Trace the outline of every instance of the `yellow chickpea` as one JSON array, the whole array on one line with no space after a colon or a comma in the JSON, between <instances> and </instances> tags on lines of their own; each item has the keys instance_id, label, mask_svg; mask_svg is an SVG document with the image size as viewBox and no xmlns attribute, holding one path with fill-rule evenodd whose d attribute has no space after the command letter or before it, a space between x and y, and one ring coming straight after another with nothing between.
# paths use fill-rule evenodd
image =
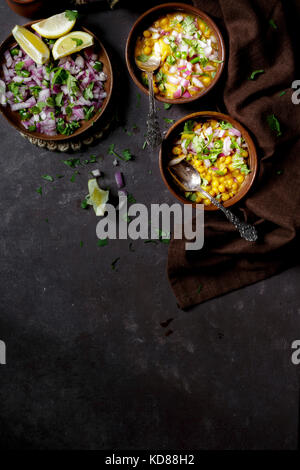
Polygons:
<instances>
[{"instance_id":1,"label":"yellow chickpea","mask_svg":"<svg viewBox=\"0 0 300 470\"><path fill-rule=\"evenodd\" d=\"M199 27L202 32L204 32L206 28L206 26L204 22L200 20L199 23Z\"/></svg>"},{"instance_id":2,"label":"yellow chickpea","mask_svg":"<svg viewBox=\"0 0 300 470\"><path fill-rule=\"evenodd\" d=\"M216 191L213 189L209 191L209 194L214 197L216 196Z\"/></svg>"},{"instance_id":3,"label":"yellow chickpea","mask_svg":"<svg viewBox=\"0 0 300 470\"><path fill-rule=\"evenodd\" d=\"M223 177L222 175L220 178L219 176L219 181L220 183L224 183L225 179L224 175Z\"/></svg>"},{"instance_id":4,"label":"yellow chickpea","mask_svg":"<svg viewBox=\"0 0 300 470\"><path fill-rule=\"evenodd\" d=\"M233 182L232 186L232 190L237 190L238 188L238 184L235 182Z\"/></svg>"},{"instance_id":5,"label":"yellow chickpea","mask_svg":"<svg viewBox=\"0 0 300 470\"><path fill-rule=\"evenodd\" d=\"M181 148L182 147L176 146L172 149L172 153L175 155L180 155L182 151Z\"/></svg>"},{"instance_id":6,"label":"yellow chickpea","mask_svg":"<svg viewBox=\"0 0 300 470\"><path fill-rule=\"evenodd\" d=\"M245 150L241 152L241 156L245 158L248 157L248 152Z\"/></svg>"},{"instance_id":7,"label":"yellow chickpea","mask_svg":"<svg viewBox=\"0 0 300 470\"><path fill-rule=\"evenodd\" d=\"M230 162L231 164L232 159L231 156L229 156L225 158L225 163L227 166Z\"/></svg>"},{"instance_id":8,"label":"yellow chickpea","mask_svg":"<svg viewBox=\"0 0 300 470\"><path fill-rule=\"evenodd\" d=\"M227 201L229 198L230 197L228 193L224 193L223 195L222 193L222 199L223 201Z\"/></svg>"},{"instance_id":9,"label":"yellow chickpea","mask_svg":"<svg viewBox=\"0 0 300 470\"><path fill-rule=\"evenodd\" d=\"M157 87L155 85L153 89L155 94L157 94L159 91Z\"/></svg>"},{"instance_id":10,"label":"yellow chickpea","mask_svg":"<svg viewBox=\"0 0 300 470\"><path fill-rule=\"evenodd\" d=\"M208 28L204 33L205 38L209 38L211 34L211 32Z\"/></svg>"},{"instance_id":11,"label":"yellow chickpea","mask_svg":"<svg viewBox=\"0 0 300 470\"><path fill-rule=\"evenodd\" d=\"M206 180L210 183L212 180L212 178L210 174L207 174L206 176Z\"/></svg>"},{"instance_id":12,"label":"yellow chickpea","mask_svg":"<svg viewBox=\"0 0 300 470\"><path fill-rule=\"evenodd\" d=\"M237 176L237 180L240 184L241 183L244 181L244 176L240 174L240 175Z\"/></svg>"},{"instance_id":13,"label":"yellow chickpea","mask_svg":"<svg viewBox=\"0 0 300 470\"><path fill-rule=\"evenodd\" d=\"M207 206L209 206L211 204L210 200L206 199L204 201L204 205Z\"/></svg>"},{"instance_id":14,"label":"yellow chickpea","mask_svg":"<svg viewBox=\"0 0 300 470\"><path fill-rule=\"evenodd\" d=\"M168 19L166 18L164 18L160 21L160 25L161 27L165 27L168 23Z\"/></svg>"},{"instance_id":15,"label":"yellow chickpea","mask_svg":"<svg viewBox=\"0 0 300 470\"><path fill-rule=\"evenodd\" d=\"M235 170L233 164L229 164L228 169L229 167L229 170L233 172Z\"/></svg>"},{"instance_id":16,"label":"yellow chickpea","mask_svg":"<svg viewBox=\"0 0 300 470\"><path fill-rule=\"evenodd\" d=\"M154 27L156 28L159 28L160 24L159 21L157 21L154 23Z\"/></svg>"},{"instance_id":17,"label":"yellow chickpea","mask_svg":"<svg viewBox=\"0 0 300 470\"><path fill-rule=\"evenodd\" d=\"M213 128L217 127L219 123L217 123L219 122L215 120L211 120L211 127Z\"/></svg>"},{"instance_id":18,"label":"yellow chickpea","mask_svg":"<svg viewBox=\"0 0 300 470\"><path fill-rule=\"evenodd\" d=\"M211 80L211 78L209 77L202 77L202 83L206 86L208 86L210 84Z\"/></svg>"},{"instance_id":19,"label":"yellow chickpea","mask_svg":"<svg viewBox=\"0 0 300 470\"><path fill-rule=\"evenodd\" d=\"M152 34L151 33L150 31L146 30L143 32L143 36L146 38L150 38Z\"/></svg>"},{"instance_id":20,"label":"yellow chickpea","mask_svg":"<svg viewBox=\"0 0 300 470\"><path fill-rule=\"evenodd\" d=\"M148 46L146 46L143 51L145 55L150 55L152 51L152 48Z\"/></svg>"},{"instance_id":21,"label":"yellow chickpea","mask_svg":"<svg viewBox=\"0 0 300 470\"><path fill-rule=\"evenodd\" d=\"M220 164L221 163L225 162L226 158L227 157L222 156L224 157L220 157L219 159Z\"/></svg>"},{"instance_id":22,"label":"yellow chickpea","mask_svg":"<svg viewBox=\"0 0 300 470\"><path fill-rule=\"evenodd\" d=\"M223 193L224 191L225 193L225 188L224 184L220 184L218 188L219 192Z\"/></svg>"},{"instance_id":23,"label":"yellow chickpea","mask_svg":"<svg viewBox=\"0 0 300 470\"><path fill-rule=\"evenodd\" d=\"M148 46L153 46L154 42L152 39L146 39L145 41L145 45Z\"/></svg>"}]
</instances>

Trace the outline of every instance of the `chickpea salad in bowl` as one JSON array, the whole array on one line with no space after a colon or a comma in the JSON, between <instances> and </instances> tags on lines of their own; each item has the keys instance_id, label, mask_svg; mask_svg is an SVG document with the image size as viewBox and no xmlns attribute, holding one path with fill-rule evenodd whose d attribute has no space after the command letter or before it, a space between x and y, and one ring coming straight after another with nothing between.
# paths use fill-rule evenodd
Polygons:
<instances>
[{"instance_id":1,"label":"chickpea salad in bowl","mask_svg":"<svg viewBox=\"0 0 300 470\"><path fill-rule=\"evenodd\" d=\"M185 122L183 131L178 139L173 141L173 145L168 158L168 167L175 165L184 160L188 161L199 173L201 178L201 187L214 197L220 200L220 202L226 202L238 194L247 176L251 171L249 161L249 148L240 130L234 127L230 122L213 119L206 119L202 121L189 120ZM212 202L200 192L183 192L186 199L196 203L202 203L206 206L210 206Z\"/></svg>"},{"instance_id":2,"label":"chickpea salad in bowl","mask_svg":"<svg viewBox=\"0 0 300 470\"><path fill-rule=\"evenodd\" d=\"M153 56L159 57L161 61L159 67L154 75L154 91L157 96L169 99L191 98L201 94L214 82L217 73L223 61L219 56L220 52L217 37L214 30L199 16L179 11L165 14L151 24L137 40L135 50L135 59L140 62L145 63ZM148 87L147 76L143 71L141 78L144 85Z\"/></svg>"}]
</instances>

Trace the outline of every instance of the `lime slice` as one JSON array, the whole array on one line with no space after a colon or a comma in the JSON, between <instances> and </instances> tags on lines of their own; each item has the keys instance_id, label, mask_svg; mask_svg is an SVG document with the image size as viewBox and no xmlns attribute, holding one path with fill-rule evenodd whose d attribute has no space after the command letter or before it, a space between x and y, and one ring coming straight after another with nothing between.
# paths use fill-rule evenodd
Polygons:
<instances>
[{"instance_id":1,"label":"lime slice","mask_svg":"<svg viewBox=\"0 0 300 470\"><path fill-rule=\"evenodd\" d=\"M89 196L89 200L88 202L92 205L97 216L103 216L105 212L105 207L109 197L109 191L104 190L99 187L96 179L92 179L88 181Z\"/></svg>"},{"instance_id":2,"label":"lime slice","mask_svg":"<svg viewBox=\"0 0 300 470\"><path fill-rule=\"evenodd\" d=\"M94 44L93 37L89 34L82 31L74 31L58 39L53 46L52 53L55 60L66 56L72 54L92 45Z\"/></svg>"},{"instance_id":3,"label":"lime slice","mask_svg":"<svg viewBox=\"0 0 300 470\"><path fill-rule=\"evenodd\" d=\"M39 22L32 25L32 28L37 32L43 37L51 39L58 38L69 33L76 23L76 19L72 20L69 20L64 11L64 13L57 14Z\"/></svg>"},{"instance_id":4,"label":"lime slice","mask_svg":"<svg viewBox=\"0 0 300 470\"><path fill-rule=\"evenodd\" d=\"M42 65L48 61L50 55L50 51L46 44L35 34L31 32L25 28L17 25L13 28L12 33L15 39L25 53L29 55L37 64Z\"/></svg>"}]
</instances>

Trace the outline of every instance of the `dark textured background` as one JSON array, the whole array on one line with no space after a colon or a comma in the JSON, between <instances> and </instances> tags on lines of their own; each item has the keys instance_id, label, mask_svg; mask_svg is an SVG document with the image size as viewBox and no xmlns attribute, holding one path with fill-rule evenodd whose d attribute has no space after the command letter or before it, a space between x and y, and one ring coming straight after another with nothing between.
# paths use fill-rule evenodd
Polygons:
<instances>
[{"instance_id":1,"label":"dark textured background","mask_svg":"<svg viewBox=\"0 0 300 470\"><path fill-rule=\"evenodd\" d=\"M291 341L300 338L299 268L294 268L276 277L201 305L188 312L178 310L166 277L167 246L133 242L135 251L131 252L127 241L110 241L108 247L98 248L95 230L97 220L92 210L83 212L79 204L87 192L88 173L92 167L84 167L73 184L70 180L72 173L61 161L64 156L36 148L23 139L1 117L0 140L0 199L1 229L0 338L7 343L7 365L0 367L0 440L2 448L127 449L254 449L295 449L298 441L299 367L291 365ZM147 99L143 95L137 107L137 89L128 77L124 61L124 47L127 35L139 12L118 9L114 12L98 12L86 16L85 23L110 45L121 75L117 85L121 90L120 108L125 109L124 122L128 128L137 123L138 129L133 137L127 136L120 125L104 141L80 154L83 159L93 154L105 157L97 166L105 173L104 185L115 187L112 157L107 155L108 146L113 142L120 150L129 147L137 158L120 166L125 175L128 189L140 203L174 202L160 179L156 155L141 149L144 139ZM1 40L6 37L15 23L24 23L2 1L0 5ZM209 102L164 111L160 103L161 117L178 118L193 109L213 106ZM42 174L64 174L65 178L53 183L43 182ZM120 255L117 271L111 270L111 261ZM175 318L166 329L159 324L170 318ZM44 193L42 197L34 191L41 185Z\"/></svg>"}]
</instances>

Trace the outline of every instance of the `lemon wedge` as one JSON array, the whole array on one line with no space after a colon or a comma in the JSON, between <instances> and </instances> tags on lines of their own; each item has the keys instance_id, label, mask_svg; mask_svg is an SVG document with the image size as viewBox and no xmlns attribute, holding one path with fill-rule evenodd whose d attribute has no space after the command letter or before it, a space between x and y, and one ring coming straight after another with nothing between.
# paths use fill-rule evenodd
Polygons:
<instances>
[{"instance_id":1,"label":"lemon wedge","mask_svg":"<svg viewBox=\"0 0 300 470\"><path fill-rule=\"evenodd\" d=\"M58 38L69 33L76 23L76 19L72 20L69 20L65 13L66 12L54 15L46 19L36 23L32 25L32 28L43 37L50 39Z\"/></svg>"},{"instance_id":2,"label":"lemon wedge","mask_svg":"<svg viewBox=\"0 0 300 470\"><path fill-rule=\"evenodd\" d=\"M97 216L103 216L105 212L105 207L109 197L109 191L104 190L99 187L96 179L91 179L88 181L89 197L88 203L92 205Z\"/></svg>"},{"instance_id":3,"label":"lemon wedge","mask_svg":"<svg viewBox=\"0 0 300 470\"><path fill-rule=\"evenodd\" d=\"M93 38L91 35L83 31L74 31L58 39L55 43L52 50L52 54L55 60L59 59L68 55L72 54L92 45L94 44Z\"/></svg>"},{"instance_id":4,"label":"lemon wedge","mask_svg":"<svg viewBox=\"0 0 300 470\"><path fill-rule=\"evenodd\" d=\"M25 28L17 25L13 28L12 33L15 39L25 53L29 55L37 64L42 65L47 62L50 56L50 51L46 44L36 35L30 31Z\"/></svg>"}]
</instances>

